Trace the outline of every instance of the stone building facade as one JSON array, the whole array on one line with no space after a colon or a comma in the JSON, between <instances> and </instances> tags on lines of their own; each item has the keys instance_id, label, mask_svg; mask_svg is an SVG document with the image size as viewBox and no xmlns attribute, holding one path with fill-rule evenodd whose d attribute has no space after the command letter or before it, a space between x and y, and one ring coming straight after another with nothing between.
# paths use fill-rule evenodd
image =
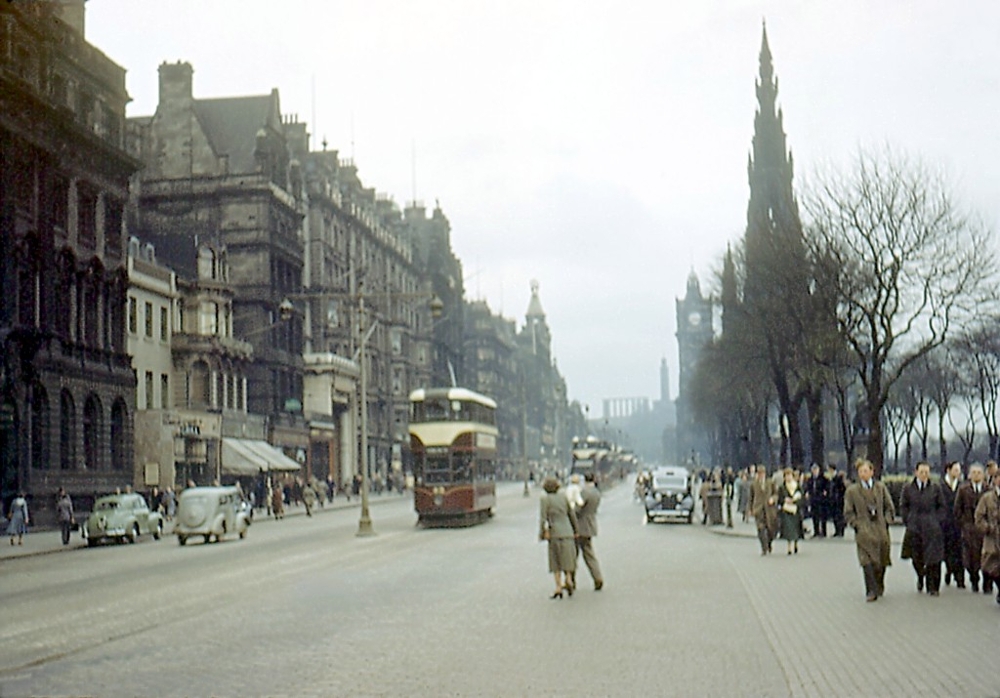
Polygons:
<instances>
[{"instance_id":1,"label":"stone building facade","mask_svg":"<svg viewBox=\"0 0 1000 698\"><path fill-rule=\"evenodd\" d=\"M340 159L337 152L323 150L303 154L304 178L308 202L306 290L302 297L307 326L306 346L317 355L307 360L309 373L324 373L333 387L324 387L321 392L342 396L334 401L330 413L341 430L360 424L361 402L367 405L369 475L376 478L400 477L407 462L409 395L415 388L428 386L431 368L431 289L415 257L412 240L402 213L391 199L363 185L353 161ZM365 332L367 400L347 401L343 386L354 384L359 376L361 329ZM339 481L348 481L359 461L360 438L355 440L353 455L345 452L347 441L332 434L327 454L341 443L342 464ZM364 316L359 315L363 301Z\"/></svg>"},{"instance_id":2,"label":"stone building facade","mask_svg":"<svg viewBox=\"0 0 1000 698\"><path fill-rule=\"evenodd\" d=\"M0 257L0 343L3 355L0 382L0 494L5 508L17 489L25 490L41 520L52 510L56 488L64 485L74 497L86 499L126 482L131 475L135 380L126 350L125 311L128 282L123 217L130 177L140 165L124 151L125 71L84 40L82 3L0 3L0 205L0 231L4 252Z\"/></svg>"},{"instance_id":3,"label":"stone building facade","mask_svg":"<svg viewBox=\"0 0 1000 698\"><path fill-rule=\"evenodd\" d=\"M509 467L515 468L522 460L521 440L516 437L523 427L522 393L516 364L516 321L493 313L485 300L468 302L465 309L464 370L466 378L464 386L495 399L497 403L496 417L499 434L497 441L497 459L500 470Z\"/></svg>"},{"instance_id":4,"label":"stone building facade","mask_svg":"<svg viewBox=\"0 0 1000 698\"><path fill-rule=\"evenodd\" d=\"M181 283L198 283L201 295L220 288L233 292L231 315L209 313L198 321L232 327L232 336L252 344L254 360L245 367L246 411L268 418L270 442L303 463L309 446L309 432L302 414L303 382L303 317L287 309L288 298L303 292L302 279L305 258L303 224L306 212L301 167L292 154L305 138L304 125L282 118L278 90L266 94L212 99L193 98L193 67L187 62L163 63L159 69L159 101L154 116L129 119L129 147L145 166L134 183L129 230L144 241L155 244L160 260L176 272ZM207 370L208 396L226 401L233 374L220 367L200 364L192 368L196 383ZM195 391L201 384L181 386ZM208 297L197 303L213 304Z\"/></svg>"}]
</instances>

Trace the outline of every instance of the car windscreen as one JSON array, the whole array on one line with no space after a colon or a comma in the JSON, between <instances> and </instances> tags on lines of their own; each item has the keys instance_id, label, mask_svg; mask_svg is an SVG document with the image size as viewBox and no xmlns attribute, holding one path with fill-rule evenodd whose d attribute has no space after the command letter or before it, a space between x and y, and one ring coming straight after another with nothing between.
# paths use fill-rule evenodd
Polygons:
<instances>
[{"instance_id":1,"label":"car windscreen","mask_svg":"<svg viewBox=\"0 0 1000 698\"><path fill-rule=\"evenodd\" d=\"M686 487L686 480L682 477L654 477L654 488L659 489L682 489Z\"/></svg>"},{"instance_id":2,"label":"car windscreen","mask_svg":"<svg viewBox=\"0 0 1000 698\"><path fill-rule=\"evenodd\" d=\"M110 510L118 508L119 504L118 500L106 500L102 501L97 501L95 509L98 510Z\"/></svg>"}]
</instances>

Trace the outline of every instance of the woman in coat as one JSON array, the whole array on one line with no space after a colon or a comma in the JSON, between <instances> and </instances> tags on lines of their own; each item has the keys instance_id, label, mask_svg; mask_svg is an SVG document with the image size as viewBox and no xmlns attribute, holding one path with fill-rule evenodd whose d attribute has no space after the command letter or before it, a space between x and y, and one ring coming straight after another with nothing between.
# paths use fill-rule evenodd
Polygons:
<instances>
[{"instance_id":1,"label":"woman in coat","mask_svg":"<svg viewBox=\"0 0 1000 698\"><path fill-rule=\"evenodd\" d=\"M917 591L923 591L926 582L927 593L932 596L939 595L942 562L944 558L944 537L942 531L942 523L945 517L947 504L944 495L939 486L929 481L930 463L920 461L916 468L916 478L903 488L900 499L900 512L906 527L901 552L901 559L911 559L917 578Z\"/></svg>"},{"instance_id":2,"label":"woman in coat","mask_svg":"<svg viewBox=\"0 0 1000 698\"><path fill-rule=\"evenodd\" d=\"M15 537L17 537L17 545L23 545L23 536L27 531L27 527L29 520L27 503L24 492L19 492L17 496L11 503L9 514L9 524L7 529L7 533L10 537L10 544L15 545Z\"/></svg>"},{"instance_id":3,"label":"woman in coat","mask_svg":"<svg viewBox=\"0 0 1000 698\"><path fill-rule=\"evenodd\" d=\"M546 478L542 485L545 492L540 502L540 522L539 539L548 541L549 571L554 574L555 590L551 598L562 598L564 589L571 597L574 589L572 580L576 567L576 555L575 538L577 534L577 523L576 516L565 495L559 492L559 482L554 478Z\"/></svg>"},{"instance_id":4,"label":"woman in coat","mask_svg":"<svg viewBox=\"0 0 1000 698\"><path fill-rule=\"evenodd\" d=\"M803 495L794 471L787 467L784 471L784 481L777 493L777 503L779 515L780 536L786 540L788 547L787 554L798 553L798 541L801 537L802 528L803 504Z\"/></svg>"}]
</instances>

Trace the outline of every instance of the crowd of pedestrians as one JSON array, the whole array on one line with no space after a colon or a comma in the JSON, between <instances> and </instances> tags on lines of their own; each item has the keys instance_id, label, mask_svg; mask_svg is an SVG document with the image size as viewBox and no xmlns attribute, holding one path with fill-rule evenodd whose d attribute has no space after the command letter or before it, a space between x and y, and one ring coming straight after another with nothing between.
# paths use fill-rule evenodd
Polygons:
<instances>
[{"instance_id":1,"label":"crowd of pedestrians","mask_svg":"<svg viewBox=\"0 0 1000 698\"><path fill-rule=\"evenodd\" d=\"M896 504L885 483L874 478L874 466L863 458L856 463L857 479L847 487L845 474L831 467L826 475L815 465L807 475L789 468L769 477L763 467L752 468L734 477L717 473L725 491L727 481L734 483L735 495L739 512L755 521L762 556L772 552L774 540L779 536L787 542L787 555L797 554L799 541L807 534L806 520L811 519L813 538L827 537L829 521L834 525L833 537L842 537L847 526L854 531L859 563L863 571L866 601L875 601L884 594L885 569L891 565L889 526L899 518L905 527L900 558L911 562L916 578L916 590L939 597L942 582L963 589L990 594L995 587L1000 605L1000 471L992 460L986 467L973 463L965 476L961 463L949 463L939 481L932 480L930 463L918 462L913 479L903 485Z\"/></svg>"}]
</instances>

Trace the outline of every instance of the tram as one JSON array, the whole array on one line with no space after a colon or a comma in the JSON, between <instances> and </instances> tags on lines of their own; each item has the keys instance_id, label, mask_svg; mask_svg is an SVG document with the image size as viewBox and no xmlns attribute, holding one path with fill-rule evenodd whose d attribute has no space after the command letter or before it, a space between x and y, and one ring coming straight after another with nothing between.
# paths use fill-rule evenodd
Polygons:
<instances>
[{"instance_id":1,"label":"tram","mask_svg":"<svg viewBox=\"0 0 1000 698\"><path fill-rule=\"evenodd\" d=\"M414 501L419 524L427 526L465 526L481 522L492 516L496 501L496 454L498 430L496 426L496 402L490 398L466 388L441 388L419 389L410 394L410 440L413 459Z\"/></svg>"}]
</instances>

